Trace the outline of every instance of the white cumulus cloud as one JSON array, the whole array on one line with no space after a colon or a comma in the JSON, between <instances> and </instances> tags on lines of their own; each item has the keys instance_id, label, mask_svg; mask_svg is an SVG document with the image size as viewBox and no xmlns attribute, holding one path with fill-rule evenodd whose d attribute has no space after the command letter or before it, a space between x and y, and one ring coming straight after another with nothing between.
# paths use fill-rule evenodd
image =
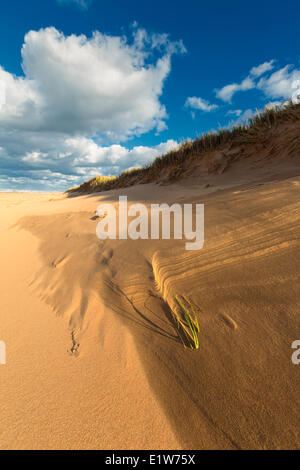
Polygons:
<instances>
[{"instance_id":1,"label":"white cumulus cloud","mask_svg":"<svg viewBox=\"0 0 300 470\"><path fill-rule=\"evenodd\" d=\"M207 112L213 111L219 107L215 104L211 104L206 100L199 97L193 97L188 97L185 103L185 107L191 108L192 109L201 110Z\"/></svg>"},{"instance_id":2,"label":"white cumulus cloud","mask_svg":"<svg viewBox=\"0 0 300 470\"><path fill-rule=\"evenodd\" d=\"M238 117L242 114L243 111L241 109L237 109L235 110L230 110L225 114L228 115L234 115Z\"/></svg>"},{"instance_id":3,"label":"white cumulus cloud","mask_svg":"<svg viewBox=\"0 0 300 470\"><path fill-rule=\"evenodd\" d=\"M0 174L6 176L6 180L2 178L0 184L2 188L18 188L57 189L62 190L70 186L79 184L83 181L98 174L107 175L119 174L123 170L133 167L139 167L149 164L158 156L177 148L179 144L172 139L155 146L135 146L131 149L119 144L104 146L99 145L92 139L85 137L69 137L59 134L55 136L20 133L18 141L12 141L6 136L6 143L0 131L0 140L4 142L4 147L0 147Z\"/></svg>"},{"instance_id":4,"label":"white cumulus cloud","mask_svg":"<svg viewBox=\"0 0 300 470\"><path fill-rule=\"evenodd\" d=\"M216 92L216 96L225 102L230 103L235 93L239 91L244 91L252 89L257 89L263 92L267 98L287 100L293 96L295 91L295 84L300 78L300 70L290 64L278 70L274 71L274 60L271 60L251 69L248 76L241 83L232 83L223 87Z\"/></svg>"},{"instance_id":5,"label":"white cumulus cloud","mask_svg":"<svg viewBox=\"0 0 300 470\"><path fill-rule=\"evenodd\" d=\"M231 102L233 95L239 91L246 91L252 89L256 87L255 79L261 76L267 72L273 69L274 65L274 60L270 60L272 61L265 62L257 66L252 67L247 77L239 83L234 83L226 85L220 89L216 91L216 96L222 100L226 102Z\"/></svg>"},{"instance_id":6,"label":"white cumulus cloud","mask_svg":"<svg viewBox=\"0 0 300 470\"><path fill-rule=\"evenodd\" d=\"M3 176L21 178L22 182L29 178L35 178L39 171L47 172L43 177L59 181L73 177L77 182L79 174L89 173L91 165L95 165L94 171L99 174L103 170L116 173L130 166L148 162L151 157L155 157L160 149L156 147L136 147L134 151L118 144L154 129L159 132L166 128L167 112L160 100L163 90L164 83L171 70L171 59L173 54L186 52L182 42L171 41L167 34L151 34L135 25L131 41L125 37L105 35L97 31L89 39L84 35L65 35L53 27L30 32L26 35L22 49L22 67L24 72L23 76L15 76L0 66L0 82L5 90L5 102L0 107L0 171ZM170 141L160 148L169 148Z\"/></svg>"},{"instance_id":7,"label":"white cumulus cloud","mask_svg":"<svg viewBox=\"0 0 300 470\"><path fill-rule=\"evenodd\" d=\"M0 79L6 83L6 105L0 109L0 123L4 126L13 126L18 129L55 131L71 133L86 133L105 136L111 139L125 139L132 135L139 135L154 128L161 129L165 127L166 109L160 102L164 82L170 71L172 54L176 51L176 44L165 42L166 48L156 62L148 63L149 53L144 42L144 48L135 42L129 45L125 38L108 36L96 31L90 39L85 36L65 36L53 27L29 32L26 36L22 51L24 77L15 77L4 70L0 68Z\"/></svg>"},{"instance_id":8,"label":"white cumulus cloud","mask_svg":"<svg viewBox=\"0 0 300 470\"><path fill-rule=\"evenodd\" d=\"M255 84L251 77L247 77L240 83L233 83L225 86L219 90L217 90L216 96L222 100L230 103L234 94L239 91L244 91L252 89L255 87Z\"/></svg>"},{"instance_id":9,"label":"white cumulus cloud","mask_svg":"<svg viewBox=\"0 0 300 470\"><path fill-rule=\"evenodd\" d=\"M250 71L250 75L252 75L254 77L259 77L265 73L273 69L274 67L274 60L270 60L272 61L265 62L257 66L252 67L252 68Z\"/></svg>"},{"instance_id":10,"label":"white cumulus cloud","mask_svg":"<svg viewBox=\"0 0 300 470\"><path fill-rule=\"evenodd\" d=\"M300 70L295 69L292 65L288 65L273 73L268 77L264 77L259 80L257 87L264 92L267 97L274 98L290 99L293 94L295 90L295 84L300 78Z\"/></svg>"}]
</instances>

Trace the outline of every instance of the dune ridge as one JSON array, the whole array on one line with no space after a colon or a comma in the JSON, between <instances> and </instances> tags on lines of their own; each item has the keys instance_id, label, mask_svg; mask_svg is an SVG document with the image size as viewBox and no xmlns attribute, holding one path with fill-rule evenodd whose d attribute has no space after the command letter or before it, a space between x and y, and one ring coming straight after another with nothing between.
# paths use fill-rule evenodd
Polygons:
<instances>
[{"instance_id":1,"label":"dune ridge","mask_svg":"<svg viewBox=\"0 0 300 470\"><path fill-rule=\"evenodd\" d=\"M203 181L207 180L207 175L219 175L231 169L231 180L233 181L232 169L243 165L244 171L259 168L281 166L280 171L284 171L282 165L296 171L300 144L299 136L300 124L300 104L295 104L291 102L282 106L272 107L258 113L246 123L204 134L193 141L183 142L178 148L158 157L149 165L142 168L135 168L125 171L117 176L97 176L75 188L70 188L67 192L68 196L75 196L79 194L105 191L113 189L129 187L138 184L157 182L164 184L169 184L186 178L201 176Z\"/></svg>"}]
</instances>

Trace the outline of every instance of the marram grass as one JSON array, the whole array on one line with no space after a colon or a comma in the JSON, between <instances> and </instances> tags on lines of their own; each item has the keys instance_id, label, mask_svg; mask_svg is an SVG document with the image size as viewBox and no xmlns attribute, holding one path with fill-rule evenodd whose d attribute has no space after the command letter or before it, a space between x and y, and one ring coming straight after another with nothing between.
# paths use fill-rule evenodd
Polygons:
<instances>
[{"instance_id":1,"label":"marram grass","mask_svg":"<svg viewBox=\"0 0 300 470\"><path fill-rule=\"evenodd\" d=\"M175 307L172 311L179 327L181 331L185 337L186 343L190 349L195 350L199 350L199 335L200 329L198 320L193 306L190 301L184 298L183 297L181 301L178 296L175 296L175 300L179 309L179 314Z\"/></svg>"},{"instance_id":2,"label":"marram grass","mask_svg":"<svg viewBox=\"0 0 300 470\"><path fill-rule=\"evenodd\" d=\"M244 124L236 125L230 128L221 128L216 132L209 132L204 134L192 141L183 142L178 148L170 151L164 155L159 156L150 164L140 168L133 168L126 170L118 176L97 176L75 188L71 188L66 192L70 195L80 193L88 193L104 191L131 186L135 184L149 183L159 180L163 170L168 169L170 170L169 180L179 178L183 171L183 165L190 160L198 160L203 158L206 153L218 150L225 145L236 146L260 143L265 144L270 135L270 131L283 122L295 122L300 120L300 104L294 104L291 102L271 109L266 109L262 112L258 112Z\"/></svg>"}]
</instances>

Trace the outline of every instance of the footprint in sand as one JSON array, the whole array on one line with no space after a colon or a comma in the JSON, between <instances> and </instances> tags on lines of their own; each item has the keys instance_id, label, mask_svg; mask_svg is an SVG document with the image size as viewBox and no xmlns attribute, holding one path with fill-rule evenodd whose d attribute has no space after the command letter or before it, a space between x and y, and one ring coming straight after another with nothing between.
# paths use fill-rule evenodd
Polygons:
<instances>
[{"instance_id":1,"label":"footprint in sand","mask_svg":"<svg viewBox=\"0 0 300 470\"><path fill-rule=\"evenodd\" d=\"M59 257L59 258L53 261L52 260L51 266L55 268L60 267L61 267L68 261L69 257L70 256L62 256L64 257Z\"/></svg>"},{"instance_id":2,"label":"footprint in sand","mask_svg":"<svg viewBox=\"0 0 300 470\"><path fill-rule=\"evenodd\" d=\"M75 333L74 330L72 330L71 335L72 346L71 349L68 350L69 354L76 357L77 356L79 355L79 351L80 343L78 343L75 337Z\"/></svg>"},{"instance_id":3,"label":"footprint in sand","mask_svg":"<svg viewBox=\"0 0 300 470\"><path fill-rule=\"evenodd\" d=\"M230 316L226 314L222 314L221 317L223 321L224 321L227 326L233 330L237 330L238 329L238 325L237 324Z\"/></svg>"},{"instance_id":4,"label":"footprint in sand","mask_svg":"<svg viewBox=\"0 0 300 470\"><path fill-rule=\"evenodd\" d=\"M114 252L114 250L112 249L110 250L104 251L102 255L101 264L108 265L110 260L112 259Z\"/></svg>"}]
</instances>

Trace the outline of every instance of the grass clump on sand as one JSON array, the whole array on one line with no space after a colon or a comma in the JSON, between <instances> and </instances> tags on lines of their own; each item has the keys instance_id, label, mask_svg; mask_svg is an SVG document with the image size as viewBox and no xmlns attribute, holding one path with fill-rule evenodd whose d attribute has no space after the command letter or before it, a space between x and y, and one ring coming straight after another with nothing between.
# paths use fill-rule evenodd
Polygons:
<instances>
[{"instance_id":1,"label":"grass clump on sand","mask_svg":"<svg viewBox=\"0 0 300 470\"><path fill-rule=\"evenodd\" d=\"M177 304L179 312L179 314L176 308L172 310L172 314L173 313L181 333L183 333L185 339L184 344L193 350L199 350L199 337L198 337L200 330L199 323L196 315L195 310L191 302L183 297L181 299L177 296L175 296L175 300Z\"/></svg>"}]
</instances>

